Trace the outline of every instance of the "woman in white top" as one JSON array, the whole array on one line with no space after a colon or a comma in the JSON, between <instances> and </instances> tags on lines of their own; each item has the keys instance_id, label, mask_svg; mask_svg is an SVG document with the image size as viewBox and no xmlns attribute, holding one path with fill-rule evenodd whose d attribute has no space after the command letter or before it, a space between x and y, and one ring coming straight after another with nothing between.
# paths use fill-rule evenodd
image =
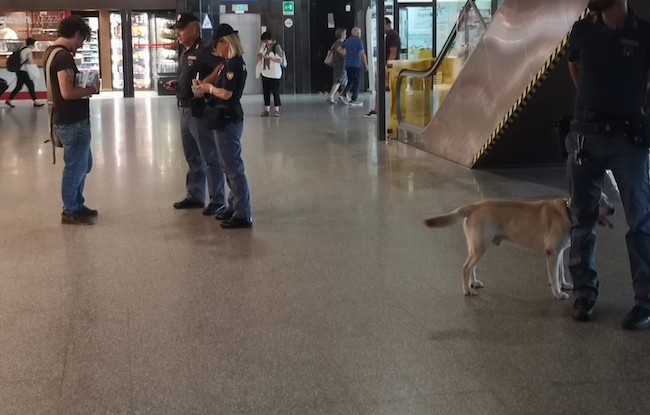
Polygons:
<instances>
[{"instance_id":1,"label":"woman in white top","mask_svg":"<svg viewBox=\"0 0 650 415\"><path fill-rule=\"evenodd\" d=\"M16 86L6 101L6 106L15 107L11 102L25 85L28 89L33 102L34 107L40 107L44 105L43 103L37 103L36 100L35 86L26 69L25 64L34 64L32 53L33 46L35 45L35 39L31 38L26 38L26 46L20 50L21 69L16 72Z\"/></svg>"},{"instance_id":2,"label":"woman in white top","mask_svg":"<svg viewBox=\"0 0 650 415\"><path fill-rule=\"evenodd\" d=\"M279 45L273 40L271 32L267 31L261 35L262 46L258 54L258 58L261 62L262 66L261 75L263 84L264 106L264 110L261 114L262 118L270 116L270 96L272 91L274 99L274 116L279 118L281 102L279 93L280 83L282 76L282 65L284 53Z\"/></svg>"}]
</instances>

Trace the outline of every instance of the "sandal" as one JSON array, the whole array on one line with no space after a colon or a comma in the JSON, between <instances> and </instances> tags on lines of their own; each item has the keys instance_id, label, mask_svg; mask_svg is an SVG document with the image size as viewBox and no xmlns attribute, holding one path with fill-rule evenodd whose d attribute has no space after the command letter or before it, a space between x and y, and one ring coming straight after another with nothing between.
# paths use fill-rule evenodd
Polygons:
<instances>
[{"instance_id":1,"label":"sandal","mask_svg":"<svg viewBox=\"0 0 650 415\"><path fill-rule=\"evenodd\" d=\"M260 115L262 117L269 117L270 115L269 111L265 111L267 110L263 111Z\"/></svg>"}]
</instances>

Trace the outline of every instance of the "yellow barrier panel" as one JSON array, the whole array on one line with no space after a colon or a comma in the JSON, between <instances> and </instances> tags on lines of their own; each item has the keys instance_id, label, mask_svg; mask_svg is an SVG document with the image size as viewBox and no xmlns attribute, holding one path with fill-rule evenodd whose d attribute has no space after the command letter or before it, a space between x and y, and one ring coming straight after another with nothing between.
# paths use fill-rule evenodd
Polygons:
<instances>
[{"instance_id":1,"label":"yellow barrier panel","mask_svg":"<svg viewBox=\"0 0 650 415\"><path fill-rule=\"evenodd\" d=\"M432 112L431 105L431 96L433 85L433 78L429 77L424 79L408 78L403 81L401 87L401 100L402 116L404 121L418 125L422 123L426 119L430 120ZM397 82L397 78L401 70L408 69L424 71L429 69L435 61L434 57L416 60L395 60L389 61L387 66L388 70L387 77L390 93L389 104L387 136L392 139L397 138L397 127L396 102L397 96L395 87Z\"/></svg>"}]
</instances>

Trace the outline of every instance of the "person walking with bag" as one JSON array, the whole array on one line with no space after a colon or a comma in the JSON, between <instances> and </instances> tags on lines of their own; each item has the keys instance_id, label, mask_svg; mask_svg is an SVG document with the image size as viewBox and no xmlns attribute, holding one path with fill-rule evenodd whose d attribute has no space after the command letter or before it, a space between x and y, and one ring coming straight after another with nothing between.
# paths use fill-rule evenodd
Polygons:
<instances>
[{"instance_id":1,"label":"person walking with bag","mask_svg":"<svg viewBox=\"0 0 650 415\"><path fill-rule=\"evenodd\" d=\"M225 229L252 228L252 216L249 187L241 154L242 149L241 142L243 131L243 111L240 101L245 85L247 75L246 66L243 59L243 50L238 33L230 25L220 24L214 36L214 54L225 59L224 65L220 68L214 84L195 81L195 97L205 97L208 103L206 111L206 117L209 121L209 128L213 129L220 155L222 164L230 190L228 198L228 208L224 213L216 215L216 219L222 221L220 226Z\"/></svg>"},{"instance_id":2,"label":"person walking with bag","mask_svg":"<svg viewBox=\"0 0 650 415\"><path fill-rule=\"evenodd\" d=\"M225 211L225 179L219 160L218 150L211 131L207 127L202 113L205 107L203 100L193 99L192 82L197 79L212 80L216 77L215 69L222 65L222 59L213 56L210 49L200 37L200 22L193 13L180 13L174 26L175 33L178 41L184 48L179 64L177 79L166 83L165 88L175 91L180 114L181 137L184 154L189 167L186 177L186 197L172 206L176 209L203 209L202 213L206 216L213 216ZM206 178L209 203L205 208Z\"/></svg>"},{"instance_id":3,"label":"person walking with bag","mask_svg":"<svg viewBox=\"0 0 650 415\"><path fill-rule=\"evenodd\" d=\"M25 46L21 48L19 52L21 65L19 70L16 73L16 86L5 103L10 107L14 108L15 106L11 102L23 88L23 86L27 86L28 90L33 101L33 107L41 107L45 105L42 103L37 103L37 99L35 91L35 86L33 80L32 80L28 71L27 65L34 65L33 56L33 50L36 40L32 38L27 38Z\"/></svg>"},{"instance_id":4,"label":"person walking with bag","mask_svg":"<svg viewBox=\"0 0 650 415\"><path fill-rule=\"evenodd\" d=\"M62 20L58 28L59 36L45 52L44 57L46 82L51 93L50 99L52 103L51 120L52 134L56 134L64 149L64 165L62 179L63 212L61 218L61 223L89 225L95 222L98 212L85 206L83 195L86 177L92 167L92 156L90 148L91 135L88 96L99 92L99 81L97 77L91 87L80 87L75 85L75 79L78 69L74 61L73 56L86 40L90 39L91 29L80 16L73 15Z\"/></svg>"},{"instance_id":5,"label":"person walking with bag","mask_svg":"<svg viewBox=\"0 0 650 415\"><path fill-rule=\"evenodd\" d=\"M280 116L280 108L281 104L280 93L280 82L283 70L282 65L284 61L284 52L280 46L273 39L271 32L267 31L261 35L262 46L257 56L262 63L262 69L261 74L263 85L264 105L264 109L260 116L265 117L270 116L271 93L273 94L274 110L273 114L276 118Z\"/></svg>"},{"instance_id":6,"label":"person walking with bag","mask_svg":"<svg viewBox=\"0 0 650 415\"><path fill-rule=\"evenodd\" d=\"M328 53L331 54L331 65L333 69L333 84L329 96L326 101L331 104L335 104L334 98L336 94L341 86L346 87L348 80L345 65L345 57L344 53L341 53L340 49L347 36L347 30L339 27L335 32L336 40L332 45Z\"/></svg>"}]
</instances>

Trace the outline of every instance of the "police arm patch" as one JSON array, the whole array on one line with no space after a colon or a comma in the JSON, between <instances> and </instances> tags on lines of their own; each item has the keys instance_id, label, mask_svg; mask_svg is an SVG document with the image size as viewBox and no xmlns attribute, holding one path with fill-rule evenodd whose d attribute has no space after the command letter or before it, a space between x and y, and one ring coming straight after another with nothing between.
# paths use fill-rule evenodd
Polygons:
<instances>
[{"instance_id":1,"label":"police arm patch","mask_svg":"<svg viewBox=\"0 0 650 415\"><path fill-rule=\"evenodd\" d=\"M230 82L234 77L235 76L234 72L228 72L226 73L226 77Z\"/></svg>"}]
</instances>

